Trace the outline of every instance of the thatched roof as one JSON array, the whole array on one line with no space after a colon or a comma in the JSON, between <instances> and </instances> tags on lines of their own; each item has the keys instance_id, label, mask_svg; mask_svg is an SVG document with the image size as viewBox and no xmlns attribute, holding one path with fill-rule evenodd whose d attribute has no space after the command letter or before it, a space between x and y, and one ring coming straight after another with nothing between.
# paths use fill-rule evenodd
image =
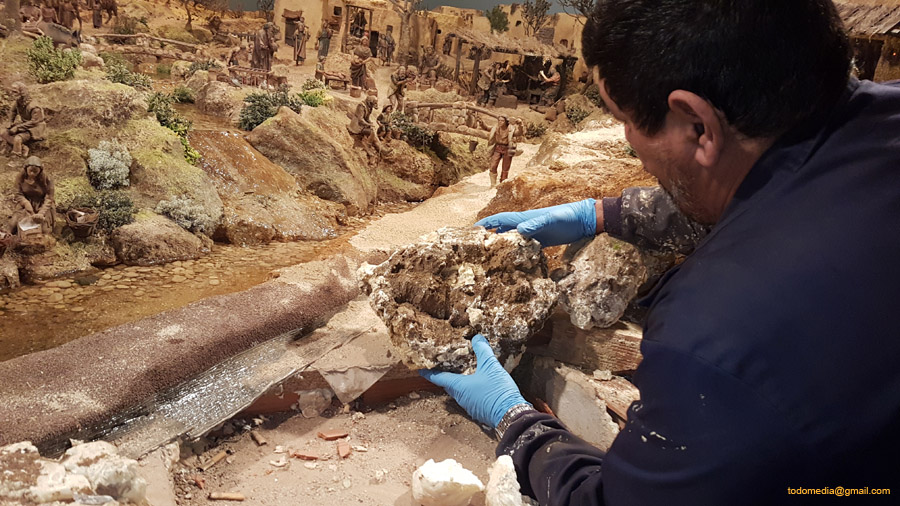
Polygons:
<instances>
[{"instance_id":1,"label":"thatched roof","mask_svg":"<svg viewBox=\"0 0 900 506\"><path fill-rule=\"evenodd\" d=\"M844 22L845 26L850 33L870 36L897 33L897 29L900 24L900 5L862 5L854 3L834 2Z\"/></svg>"},{"instance_id":2,"label":"thatched roof","mask_svg":"<svg viewBox=\"0 0 900 506\"><path fill-rule=\"evenodd\" d=\"M468 29L457 29L452 32L467 42L486 46L493 51L530 56L561 58L567 56L572 56L568 50L564 48L545 44L532 37L521 39L510 37L506 35L475 31Z\"/></svg>"}]
</instances>

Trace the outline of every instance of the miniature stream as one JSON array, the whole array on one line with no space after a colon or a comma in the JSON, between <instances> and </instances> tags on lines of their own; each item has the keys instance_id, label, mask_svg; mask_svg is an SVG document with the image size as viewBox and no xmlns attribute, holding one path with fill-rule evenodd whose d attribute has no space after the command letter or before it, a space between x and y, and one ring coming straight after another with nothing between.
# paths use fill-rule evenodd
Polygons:
<instances>
[{"instance_id":1,"label":"miniature stream","mask_svg":"<svg viewBox=\"0 0 900 506\"><path fill-rule=\"evenodd\" d=\"M90 274L81 274L25 286L0 296L0 361L55 347L98 331L184 306L207 297L241 291L266 281L272 271L279 268L333 256L347 247L349 238L369 222L385 214L410 209L414 204L378 205L371 216L350 218L347 225L338 229L336 238L319 242L293 242L244 247L216 243L208 255L195 260L179 261L157 266L131 266L119 265ZM182 110L193 119L196 130L233 130L224 125L221 118L203 115L189 109Z\"/></svg>"}]
</instances>

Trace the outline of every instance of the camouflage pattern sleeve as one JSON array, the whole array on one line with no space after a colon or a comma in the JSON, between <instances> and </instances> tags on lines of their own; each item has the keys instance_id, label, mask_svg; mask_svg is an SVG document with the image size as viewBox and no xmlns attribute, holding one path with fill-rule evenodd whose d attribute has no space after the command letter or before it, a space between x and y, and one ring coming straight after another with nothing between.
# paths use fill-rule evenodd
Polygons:
<instances>
[{"instance_id":1,"label":"camouflage pattern sleeve","mask_svg":"<svg viewBox=\"0 0 900 506\"><path fill-rule=\"evenodd\" d=\"M689 254L709 231L708 227L693 221L681 212L669 194L660 187L635 187L624 190L621 197L603 198L604 228L607 233L643 248L676 252L682 254Z\"/></svg>"}]
</instances>

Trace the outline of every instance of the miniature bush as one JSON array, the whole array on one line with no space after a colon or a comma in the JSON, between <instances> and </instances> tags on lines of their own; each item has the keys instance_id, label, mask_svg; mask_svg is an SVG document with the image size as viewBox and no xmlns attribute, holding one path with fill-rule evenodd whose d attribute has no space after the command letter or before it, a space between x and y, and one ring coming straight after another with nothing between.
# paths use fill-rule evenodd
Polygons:
<instances>
[{"instance_id":1,"label":"miniature bush","mask_svg":"<svg viewBox=\"0 0 900 506\"><path fill-rule=\"evenodd\" d=\"M306 92L307 91L321 89L325 89L325 84L321 81L316 79L310 78L305 81L302 86L302 91Z\"/></svg>"},{"instance_id":2,"label":"miniature bush","mask_svg":"<svg viewBox=\"0 0 900 506\"><path fill-rule=\"evenodd\" d=\"M218 221L206 212L202 206L198 204L188 197L177 196L169 200L160 201L156 208L156 212L167 216L183 228L195 233L204 233L208 234L212 232Z\"/></svg>"},{"instance_id":3,"label":"miniature bush","mask_svg":"<svg viewBox=\"0 0 900 506\"><path fill-rule=\"evenodd\" d=\"M124 15L116 16L116 20L111 31L115 34L131 35L142 32L146 32L148 27L148 21L146 17L137 18ZM115 39L120 41L125 39Z\"/></svg>"},{"instance_id":4,"label":"miniature bush","mask_svg":"<svg viewBox=\"0 0 900 506\"><path fill-rule=\"evenodd\" d=\"M170 95L159 92L154 92L147 99L148 107L148 111L154 113L159 123L172 131L177 135L184 149L184 159L194 166L201 157L200 153L195 150L189 143L187 138L191 128L192 123L178 114L173 107L174 98Z\"/></svg>"},{"instance_id":5,"label":"miniature bush","mask_svg":"<svg viewBox=\"0 0 900 506\"><path fill-rule=\"evenodd\" d=\"M110 232L119 227L133 222L135 210L133 202L128 194L119 190L106 190L101 192L77 195L72 201L71 206L91 208L99 212L97 228Z\"/></svg>"},{"instance_id":6,"label":"miniature bush","mask_svg":"<svg viewBox=\"0 0 900 506\"><path fill-rule=\"evenodd\" d=\"M182 85L177 85L172 93L172 97L175 103L194 103L195 99L194 91L186 86Z\"/></svg>"},{"instance_id":7,"label":"miniature bush","mask_svg":"<svg viewBox=\"0 0 900 506\"><path fill-rule=\"evenodd\" d=\"M534 123L532 122L527 125L525 135L526 138L531 139L543 136L547 130L547 126L542 123Z\"/></svg>"},{"instance_id":8,"label":"miniature bush","mask_svg":"<svg viewBox=\"0 0 900 506\"><path fill-rule=\"evenodd\" d=\"M566 115L571 122L576 125L585 119L590 113L582 108L578 106L574 105L569 105L566 109Z\"/></svg>"},{"instance_id":9,"label":"miniature bush","mask_svg":"<svg viewBox=\"0 0 900 506\"><path fill-rule=\"evenodd\" d=\"M187 77L192 76L198 71L202 70L207 71L209 70L221 68L219 64L213 60L207 60L205 61L196 61L191 64L188 70Z\"/></svg>"},{"instance_id":10,"label":"miniature bush","mask_svg":"<svg viewBox=\"0 0 900 506\"><path fill-rule=\"evenodd\" d=\"M302 92L298 95L303 104L312 107L318 107L326 103L329 97L325 89L313 89Z\"/></svg>"},{"instance_id":11,"label":"miniature bush","mask_svg":"<svg viewBox=\"0 0 900 506\"><path fill-rule=\"evenodd\" d=\"M106 79L114 83L118 83L127 85L140 90L150 90L152 87L152 81L150 77L143 74L130 71L125 65L114 63L106 65Z\"/></svg>"},{"instance_id":12,"label":"miniature bush","mask_svg":"<svg viewBox=\"0 0 900 506\"><path fill-rule=\"evenodd\" d=\"M114 189L130 186L129 176L132 158L127 148L114 139L113 141L101 141L98 148L88 150L89 157L87 174L92 186L100 190Z\"/></svg>"},{"instance_id":13,"label":"miniature bush","mask_svg":"<svg viewBox=\"0 0 900 506\"><path fill-rule=\"evenodd\" d=\"M584 95L587 98L595 105L599 108L605 109L605 105L600 94L599 89L596 84L590 86L585 90Z\"/></svg>"},{"instance_id":14,"label":"miniature bush","mask_svg":"<svg viewBox=\"0 0 900 506\"><path fill-rule=\"evenodd\" d=\"M395 112L390 115L391 126L396 129L402 132L404 140L413 147L424 152L432 146L436 142L437 134L429 129L421 127L412 121L408 116L401 112Z\"/></svg>"},{"instance_id":15,"label":"miniature bush","mask_svg":"<svg viewBox=\"0 0 900 506\"><path fill-rule=\"evenodd\" d=\"M82 63L81 53L76 49L63 50L55 48L51 38L43 36L35 40L30 48L26 51L28 61L29 71L40 83L47 83L66 80L73 78L76 67Z\"/></svg>"},{"instance_id":16,"label":"miniature bush","mask_svg":"<svg viewBox=\"0 0 900 506\"><path fill-rule=\"evenodd\" d=\"M298 113L304 104L304 100L297 94L291 94L287 85L274 92L263 92L251 93L244 98L245 104L242 109L239 118L239 124L242 129L249 131L275 115L280 107L285 106Z\"/></svg>"},{"instance_id":17,"label":"miniature bush","mask_svg":"<svg viewBox=\"0 0 900 506\"><path fill-rule=\"evenodd\" d=\"M112 51L100 52L99 56L103 59L106 66L113 65L121 65L131 70L131 63L120 53Z\"/></svg>"},{"instance_id":18,"label":"miniature bush","mask_svg":"<svg viewBox=\"0 0 900 506\"><path fill-rule=\"evenodd\" d=\"M158 64L156 67L156 71L157 75L164 76L171 76L172 66L171 64Z\"/></svg>"}]
</instances>

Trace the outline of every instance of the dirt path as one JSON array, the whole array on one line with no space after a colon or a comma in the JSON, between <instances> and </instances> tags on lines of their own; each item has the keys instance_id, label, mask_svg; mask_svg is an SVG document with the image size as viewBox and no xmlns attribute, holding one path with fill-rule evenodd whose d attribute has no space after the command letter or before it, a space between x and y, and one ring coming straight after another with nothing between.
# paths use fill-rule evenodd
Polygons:
<instances>
[{"instance_id":1,"label":"dirt path","mask_svg":"<svg viewBox=\"0 0 900 506\"><path fill-rule=\"evenodd\" d=\"M344 414L326 414L324 418L306 419L300 416L270 420L256 429L268 442L265 446L257 446L245 431L242 435L221 438L221 443L205 451L200 458L203 462L223 450L233 453L228 459L204 473L196 471L197 457L185 459L174 472L178 505L216 504L207 498L210 492L237 492L245 495L245 505L320 504L414 505L410 490L411 477L414 470L430 458L436 461L452 458L474 473L486 484L496 444L478 425L465 416L449 397L425 392L400 399L388 405L375 408L360 406L362 413ZM337 453L337 441L327 442L317 437L318 431L336 429L351 433L346 440L353 449L347 458L341 459ZM294 452L315 456L318 460L306 461L288 456ZM204 490L199 489L191 476L200 476L205 482ZM475 496L472 504L476 506L484 504L484 493ZM281 467L275 466L283 456L288 465ZM285 453L275 453L279 446Z\"/></svg>"}]
</instances>

